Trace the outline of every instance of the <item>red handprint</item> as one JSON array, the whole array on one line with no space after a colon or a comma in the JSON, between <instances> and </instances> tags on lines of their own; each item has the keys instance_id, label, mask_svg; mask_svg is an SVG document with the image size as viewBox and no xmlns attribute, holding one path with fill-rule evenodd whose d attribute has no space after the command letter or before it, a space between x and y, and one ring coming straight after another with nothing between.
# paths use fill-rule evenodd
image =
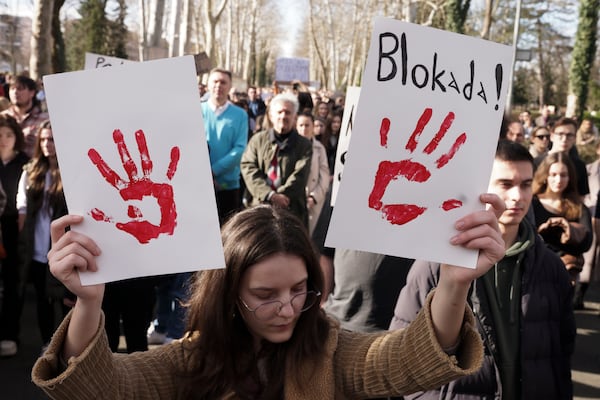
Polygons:
<instances>
[{"instance_id":1,"label":"red handprint","mask_svg":"<svg viewBox=\"0 0 600 400\"><path fill-rule=\"evenodd\" d=\"M156 198L161 214L160 224L156 225L141 219L143 215L140 209L132 205L128 205L128 216L134 220L123 223L119 222L115 224L117 228L132 235L143 245L163 233L172 235L175 228L177 215L172 185L165 183L156 183L151 181L149 177L152 171L153 164L150 158L144 132L140 129L134 133L140 154L143 177L139 177L137 168L129 153L122 134L117 128L113 133L113 139L116 145L125 171L129 178L129 182L124 181L114 170L109 167L96 150L92 148L88 152L88 156L105 180L119 191L120 195L124 201L135 200L141 200L145 197L150 196ZM167 177L170 181L175 174L180 155L179 147L172 147L170 155L170 163L167 170ZM88 213L97 221L113 222L112 217L106 216L104 212L95 208Z\"/></svg>"},{"instance_id":2,"label":"red handprint","mask_svg":"<svg viewBox=\"0 0 600 400\"><path fill-rule=\"evenodd\" d=\"M430 179L431 173L426 166L409 158L401 161L381 161L376 174L373 188L368 199L369 207L381 212L384 218L388 220L391 224L402 225L414 220L426 211L428 207L411 204L383 204L382 199L390 182L401 176L409 181L422 183ZM416 126L405 147L412 154L416 149L419 137L430 120L432 115L432 108L426 108L419 119ZM448 112L437 133L422 151L426 154L431 154L438 146L452 124L455 117L454 112ZM449 151L438 158L435 163L437 169L444 167L454 156L467 139L467 135L463 132L455 141ZM387 138L390 127L390 121L387 117L381 120L380 135L380 145L387 148ZM442 203L441 208L446 211L461 207L462 201L455 199L448 199Z\"/></svg>"}]
</instances>

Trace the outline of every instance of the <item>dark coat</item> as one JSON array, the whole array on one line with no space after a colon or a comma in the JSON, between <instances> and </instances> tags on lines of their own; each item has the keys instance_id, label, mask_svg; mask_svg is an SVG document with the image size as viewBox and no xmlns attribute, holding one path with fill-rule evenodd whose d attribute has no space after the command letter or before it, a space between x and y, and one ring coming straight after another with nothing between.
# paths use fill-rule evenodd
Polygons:
<instances>
[{"instance_id":1,"label":"dark coat","mask_svg":"<svg viewBox=\"0 0 600 400\"><path fill-rule=\"evenodd\" d=\"M521 368L521 399L572 399L571 365L570 360L573 352L576 333L575 320L571 304L572 292L568 275L560 258L547 248L540 237L536 236L534 244L527 249L523 261L523 272L521 282L521 311L520 316L521 338L520 348ZM496 359L499 358L495 335L494 322L490 312L489 302L481 278L474 282L469 301L474 311L485 346L484 366L475 374L452 382L434 391L422 392L404 398L409 399L502 399L502 391ZM417 261L410 270L406 285L400 294L390 328L399 329L409 324L421 307L428 292L437 285L439 274L439 264Z\"/></svg>"},{"instance_id":2,"label":"dark coat","mask_svg":"<svg viewBox=\"0 0 600 400\"><path fill-rule=\"evenodd\" d=\"M277 193L286 195L290 200L289 210L301 219L308 227L308 213L306 203L306 187L310 170L312 153L312 142L301 136L293 129L284 146L280 147L277 158L281 171L281 184L277 189ZM277 146L273 129L256 133L250 140L242 156L241 163L241 171L246 187L252 198L251 206L266 202L268 195L273 191L267 183L267 173L268 169L277 149Z\"/></svg>"},{"instance_id":3,"label":"dark coat","mask_svg":"<svg viewBox=\"0 0 600 400\"><path fill-rule=\"evenodd\" d=\"M33 193L27 184L27 211L23 230L19 236L19 251L21 270L27 278L33 258L36 218L42 207L43 199L43 193ZM65 287L54 277L49 272L47 275L47 289L49 296L60 299L67 294ZM66 202L63 191L56 198L52 208L51 222L69 213L68 212Z\"/></svg>"}]
</instances>

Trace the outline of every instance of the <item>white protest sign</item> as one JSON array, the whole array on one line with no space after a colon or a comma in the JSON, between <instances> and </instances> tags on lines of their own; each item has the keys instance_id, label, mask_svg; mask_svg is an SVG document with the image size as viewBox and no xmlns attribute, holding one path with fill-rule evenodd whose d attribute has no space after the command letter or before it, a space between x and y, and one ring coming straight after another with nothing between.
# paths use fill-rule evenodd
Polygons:
<instances>
[{"instance_id":1,"label":"white protest sign","mask_svg":"<svg viewBox=\"0 0 600 400\"><path fill-rule=\"evenodd\" d=\"M505 102L512 51L510 47L475 38L385 18L376 18L359 100L349 153L328 232L327 246L345 248L472 267L476 264L477 252L450 245L449 240L455 233L454 222L466 214L484 208L478 198L487 188Z\"/></svg>"},{"instance_id":2,"label":"white protest sign","mask_svg":"<svg viewBox=\"0 0 600 400\"><path fill-rule=\"evenodd\" d=\"M349 86L347 90L345 98L344 112L342 118L342 122L339 136L334 169L334 178L332 184L331 206L334 206L342 177L344 166L347 156L347 152L350 141L356 113L356 107L357 107L360 94L360 87Z\"/></svg>"},{"instance_id":3,"label":"white protest sign","mask_svg":"<svg viewBox=\"0 0 600 400\"><path fill-rule=\"evenodd\" d=\"M281 82L289 82L294 80L298 80L302 82L309 82L309 69L310 63L309 59L303 58L289 58L281 57L276 59L275 80Z\"/></svg>"},{"instance_id":4,"label":"white protest sign","mask_svg":"<svg viewBox=\"0 0 600 400\"><path fill-rule=\"evenodd\" d=\"M84 69L91 69L121 65L130 63L134 63L134 61L129 60L111 56L100 55L98 54L86 52L85 57Z\"/></svg>"},{"instance_id":5,"label":"white protest sign","mask_svg":"<svg viewBox=\"0 0 600 400\"><path fill-rule=\"evenodd\" d=\"M119 68L102 68L45 76L44 82L67 205L70 213L84 216L84 222L74 228L95 240L102 250L102 255L98 257L99 272L81 273L81 280L85 285L137 277L225 267L207 148L197 88L193 56L181 57L124 65ZM176 101L156 101L156 93ZM169 76L169 80L155 80L155 76Z\"/></svg>"}]
</instances>

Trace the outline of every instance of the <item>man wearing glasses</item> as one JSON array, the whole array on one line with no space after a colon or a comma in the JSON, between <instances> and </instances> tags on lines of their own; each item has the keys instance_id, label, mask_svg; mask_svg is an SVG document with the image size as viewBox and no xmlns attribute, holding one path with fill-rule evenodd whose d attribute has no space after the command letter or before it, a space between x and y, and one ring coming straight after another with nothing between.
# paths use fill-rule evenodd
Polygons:
<instances>
[{"instance_id":1,"label":"man wearing glasses","mask_svg":"<svg viewBox=\"0 0 600 400\"><path fill-rule=\"evenodd\" d=\"M589 193L588 177L585 163L580 158L574 145L576 137L577 124L573 119L567 118L561 118L555 122L551 129L550 141L552 145L548 153L564 152L568 154L575 167L577 176L577 183L578 193L582 198ZM535 166L538 167L546 155L535 158Z\"/></svg>"}]
</instances>

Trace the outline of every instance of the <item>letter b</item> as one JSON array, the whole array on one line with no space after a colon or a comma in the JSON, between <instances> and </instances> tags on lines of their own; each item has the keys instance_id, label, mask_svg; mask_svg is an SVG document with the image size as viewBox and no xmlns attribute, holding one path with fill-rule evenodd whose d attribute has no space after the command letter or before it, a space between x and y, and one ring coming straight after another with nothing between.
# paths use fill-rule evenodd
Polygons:
<instances>
[{"instance_id":1,"label":"letter b","mask_svg":"<svg viewBox=\"0 0 600 400\"><path fill-rule=\"evenodd\" d=\"M399 43L398 39L396 35L390 32L386 32L379 35L379 51L378 64L377 81L386 81L390 80L394 78L397 72L397 66L395 60L391 56L396 53L399 47ZM382 76L382 63L383 59L387 59L391 64L391 71L386 76ZM393 50L385 52L383 49L384 45L384 38L391 38L393 42Z\"/></svg>"}]
</instances>

